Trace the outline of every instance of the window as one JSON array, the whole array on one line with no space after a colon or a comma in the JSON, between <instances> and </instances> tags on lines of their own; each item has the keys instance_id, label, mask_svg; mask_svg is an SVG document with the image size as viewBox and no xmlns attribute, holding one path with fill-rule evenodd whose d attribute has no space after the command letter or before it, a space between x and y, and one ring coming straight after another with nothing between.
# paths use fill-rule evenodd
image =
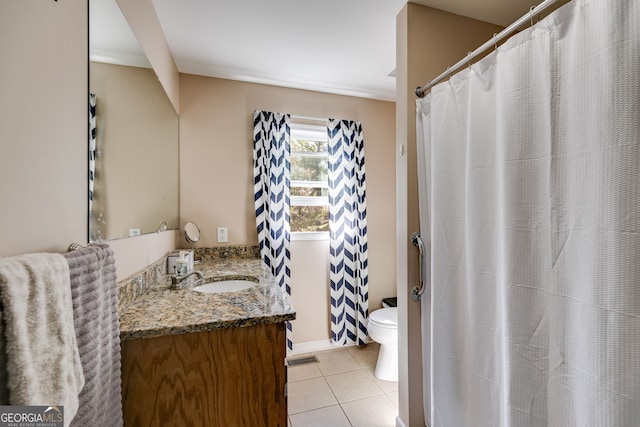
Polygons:
<instances>
[{"instance_id":1,"label":"window","mask_svg":"<svg viewBox=\"0 0 640 427\"><path fill-rule=\"evenodd\" d=\"M293 123L291 127L290 144L290 160L291 164L290 177L291 188L290 219L291 233L323 233L329 231L328 169L328 147L326 127L297 124Z\"/></svg>"}]
</instances>

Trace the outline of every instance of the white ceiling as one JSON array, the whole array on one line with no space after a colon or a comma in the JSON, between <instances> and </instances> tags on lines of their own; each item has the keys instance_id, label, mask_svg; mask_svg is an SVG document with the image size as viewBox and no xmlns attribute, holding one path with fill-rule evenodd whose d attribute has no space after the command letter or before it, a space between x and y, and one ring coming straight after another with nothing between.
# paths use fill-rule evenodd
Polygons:
<instances>
[{"instance_id":1,"label":"white ceiling","mask_svg":"<svg viewBox=\"0 0 640 427\"><path fill-rule=\"evenodd\" d=\"M179 72L385 100L395 100L395 79L387 75L395 69L395 17L405 4L406 0L198 0L152 0ZM114 0L90 0L91 59L120 63L115 57L125 55L124 62L140 61L141 51L131 31L122 17ZM532 5L529 0L414 0L413 2L505 26L526 13ZM139 62L130 65L145 66Z\"/></svg>"},{"instance_id":2,"label":"white ceiling","mask_svg":"<svg viewBox=\"0 0 640 427\"><path fill-rule=\"evenodd\" d=\"M89 0L90 60L95 61L150 68L151 67L144 53L115 0Z\"/></svg>"}]
</instances>

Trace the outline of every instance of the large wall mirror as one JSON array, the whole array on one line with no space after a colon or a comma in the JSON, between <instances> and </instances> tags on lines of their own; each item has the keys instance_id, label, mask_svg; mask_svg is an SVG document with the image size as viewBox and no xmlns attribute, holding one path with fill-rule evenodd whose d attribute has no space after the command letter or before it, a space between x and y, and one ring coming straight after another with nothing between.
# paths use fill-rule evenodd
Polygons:
<instances>
[{"instance_id":1,"label":"large wall mirror","mask_svg":"<svg viewBox=\"0 0 640 427\"><path fill-rule=\"evenodd\" d=\"M134 236L169 229L177 229L179 225L178 210L178 152L179 126L176 112L127 23L115 0L89 0L90 57L89 76L91 94L95 94L95 164L90 165L94 175L89 217L89 241L94 242Z\"/></svg>"}]
</instances>

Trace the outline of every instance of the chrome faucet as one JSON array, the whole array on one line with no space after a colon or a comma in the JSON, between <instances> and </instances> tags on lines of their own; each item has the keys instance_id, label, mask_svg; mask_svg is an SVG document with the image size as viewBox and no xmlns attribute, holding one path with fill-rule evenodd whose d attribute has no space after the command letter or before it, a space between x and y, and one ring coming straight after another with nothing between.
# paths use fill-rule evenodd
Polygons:
<instances>
[{"instance_id":1,"label":"chrome faucet","mask_svg":"<svg viewBox=\"0 0 640 427\"><path fill-rule=\"evenodd\" d=\"M171 284L170 289L174 290L177 289L181 289L182 287L182 282L194 274L198 276L198 280L202 280L203 278L203 274L199 271L193 271L189 273L184 275L179 274L175 274L171 276Z\"/></svg>"}]
</instances>

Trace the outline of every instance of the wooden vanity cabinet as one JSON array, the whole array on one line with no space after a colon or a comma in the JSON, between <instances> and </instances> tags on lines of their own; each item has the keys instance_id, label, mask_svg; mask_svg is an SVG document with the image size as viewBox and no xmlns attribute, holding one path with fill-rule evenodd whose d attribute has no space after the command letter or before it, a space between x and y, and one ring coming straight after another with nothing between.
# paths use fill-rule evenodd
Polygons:
<instances>
[{"instance_id":1,"label":"wooden vanity cabinet","mask_svg":"<svg viewBox=\"0 0 640 427\"><path fill-rule=\"evenodd\" d=\"M286 347L285 326L283 322L264 325L221 329L210 331L122 341L122 383L124 422L125 427L167 426L274 427L287 427L286 369L285 364Z\"/></svg>"}]
</instances>

